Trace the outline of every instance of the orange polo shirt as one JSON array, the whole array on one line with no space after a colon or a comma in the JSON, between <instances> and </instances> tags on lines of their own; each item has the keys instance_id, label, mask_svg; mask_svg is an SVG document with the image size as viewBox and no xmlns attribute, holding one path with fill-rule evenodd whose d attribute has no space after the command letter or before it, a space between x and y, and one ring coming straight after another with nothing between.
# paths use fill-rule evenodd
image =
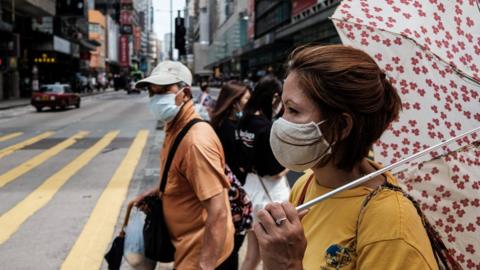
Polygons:
<instances>
[{"instance_id":1,"label":"orange polo shirt","mask_svg":"<svg viewBox=\"0 0 480 270\"><path fill-rule=\"evenodd\" d=\"M207 214L201 202L223 192L229 215L228 221L225 225L226 238L222 248L223 252L217 262L217 266L229 256L233 249L234 227L232 221L228 196L229 183L224 172L225 160L222 146L216 134L208 123L197 123L189 131L183 139L177 150L168 174L168 180L163 198L164 213L167 225L176 249L175 256L175 268L179 270L192 269L199 269L199 261L205 229ZM189 101L182 108L176 117L166 128L166 135L161 153L161 163L164 164L170 147L181 129L192 119L199 118L194 109L193 102Z\"/></svg>"}]
</instances>

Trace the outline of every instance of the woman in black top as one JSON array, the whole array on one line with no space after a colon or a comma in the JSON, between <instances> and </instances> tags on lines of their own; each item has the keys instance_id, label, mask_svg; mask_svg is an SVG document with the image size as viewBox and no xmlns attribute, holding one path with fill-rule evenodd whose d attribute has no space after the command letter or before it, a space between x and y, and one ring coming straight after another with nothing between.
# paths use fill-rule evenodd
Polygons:
<instances>
[{"instance_id":1,"label":"woman in black top","mask_svg":"<svg viewBox=\"0 0 480 270\"><path fill-rule=\"evenodd\" d=\"M267 76L260 80L256 86L252 96L244 108L244 114L239 123L238 132L240 138L239 153L241 160L240 166L247 174L244 188L252 200L254 218L257 211L264 208L266 204L273 201L278 202L282 202L288 200L290 190L285 176L287 171L282 165L280 165L273 155L269 141L272 119L279 115L282 107L281 100L282 85L279 80L271 76ZM260 259L257 240L253 232L249 232L247 254L242 266L242 270L252 270L256 268L259 263Z\"/></svg>"},{"instance_id":2,"label":"woman in black top","mask_svg":"<svg viewBox=\"0 0 480 270\"><path fill-rule=\"evenodd\" d=\"M250 97L250 91L246 86L236 81L230 81L223 85L215 107L212 113L211 124L216 132L222 144L224 151L226 163L230 168L236 177L244 184L246 173L239 168L238 152L236 148L238 144L236 142L238 138L236 131L238 120L242 115L242 112L245 105ZM238 251L242 244L245 237L245 231L236 232L234 240L234 249L231 254L217 269L235 270L238 269Z\"/></svg>"},{"instance_id":3,"label":"woman in black top","mask_svg":"<svg viewBox=\"0 0 480 270\"><path fill-rule=\"evenodd\" d=\"M236 131L239 119L242 117L244 107L251 95L249 89L241 83L236 81L230 81L222 86L216 105L212 113L211 124L216 132L223 146L225 155L226 162L232 171L242 184L244 184L246 173L240 170L238 157L237 145L236 141L239 139Z\"/></svg>"}]
</instances>

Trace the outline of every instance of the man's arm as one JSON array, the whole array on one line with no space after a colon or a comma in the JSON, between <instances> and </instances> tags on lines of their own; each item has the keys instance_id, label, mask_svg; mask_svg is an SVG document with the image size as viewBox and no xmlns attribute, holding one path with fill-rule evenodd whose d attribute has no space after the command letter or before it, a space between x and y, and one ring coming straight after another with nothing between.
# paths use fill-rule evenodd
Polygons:
<instances>
[{"instance_id":1,"label":"man's arm","mask_svg":"<svg viewBox=\"0 0 480 270\"><path fill-rule=\"evenodd\" d=\"M223 190L222 192L206 200L202 201L202 205L206 210L208 215L205 226L205 232L202 244L200 259L200 269L205 270L211 270L215 268L217 261L221 255L226 239L227 226L229 215L228 216L229 207L226 203L225 198L225 194L226 190Z\"/></svg>"}]
</instances>

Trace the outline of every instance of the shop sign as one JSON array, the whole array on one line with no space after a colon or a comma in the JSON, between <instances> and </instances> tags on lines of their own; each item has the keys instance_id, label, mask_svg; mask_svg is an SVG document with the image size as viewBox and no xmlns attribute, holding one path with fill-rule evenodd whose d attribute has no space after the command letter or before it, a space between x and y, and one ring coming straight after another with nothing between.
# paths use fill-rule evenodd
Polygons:
<instances>
[{"instance_id":1,"label":"shop sign","mask_svg":"<svg viewBox=\"0 0 480 270\"><path fill-rule=\"evenodd\" d=\"M53 39L53 44L54 50L63 53L68 54L72 53L71 52L70 42L64 39L57 36L54 36Z\"/></svg>"},{"instance_id":2,"label":"shop sign","mask_svg":"<svg viewBox=\"0 0 480 270\"><path fill-rule=\"evenodd\" d=\"M299 14L303 11L317 4L317 0L292 0L292 17L296 16Z\"/></svg>"},{"instance_id":3,"label":"shop sign","mask_svg":"<svg viewBox=\"0 0 480 270\"><path fill-rule=\"evenodd\" d=\"M129 35L133 34L133 29L132 25L121 25L120 28L120 33L124 35Z\"/></svg>"},{"instance_id":4,"label":"shop sign","mask_svg":"<svg viewBox=\"0 0 480 270\"><path fill-rule=\"evenodd\" d=\"M33 61L36 63L49 64L53 64L57 62L57 60L55 56L47 54L48 53L43 53L39 56L34 58Z\"/></svg>"},{"instance_id":5,"label":"shop sign","mask_svg":"<svg viewBox=\"0 0 480 270\"><path fill-rule=\"evenodd\" d=\"M119 48L120 46L119 54L120 52L119 58L120 66L123 67L128 67L129 65L129 37L125 35L123 35L120 37Z\"/></svg>"},{"instance_id":6,"label":"shop sign","mask_svg":"<svg viewBox=\"0 0 480 270\"><path fill-rule=\"evenodd\" d=\"M120 24L123 25L131 25L132 23L132 11L130 10L121 10L120 15Z\"/></svg>"}]
</instances>

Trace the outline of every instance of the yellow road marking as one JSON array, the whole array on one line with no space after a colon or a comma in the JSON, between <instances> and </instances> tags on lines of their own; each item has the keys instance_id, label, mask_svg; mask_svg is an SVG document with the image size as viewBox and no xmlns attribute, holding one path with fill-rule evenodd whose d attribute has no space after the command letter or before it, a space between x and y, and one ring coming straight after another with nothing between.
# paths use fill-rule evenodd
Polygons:
<instances>
[{"instance_id":1,"label":"yellow road marking","mask_svg":"<svg viewBox=\"0 0 480 270\"><path fill-rule=\"evenodd\" d=\"M36 156L20 165L12 169L0 176L0 188L24 174L40 165L52 157L56 155L65 149L72 145L76 143L76 141L86 136L89 132L85 131L81 131L60 143Z\"/></svg>"},{"instance_id":2,"label":"yellow road marking","mask_svg":"<svg viewBox=\"0 0 480 270\"><path fill-rule=\"evenodd\" d=\"M0 137L0 142L1 142L17 137L23 134L23 132L15 132L17 133L13 133L6 135Z\"/></svg>"},{"instance_id":3,"label":"yellow road marking","mask_svg":"<svg viewBox=\"0 0 480 270\"><path fill-rule=\"evenodd\" d=\"M148 130L142 130L137 135L128 152L97 202L97 203L81 233L66 259L62 265L61 270L80 269L88 269L86 270L100 269L103 260L103 256L107 249L113 234L120 210L127 193L129 184L131 180L148 138Z\"/></svg>"},{"instance_id":4,"label":"yellow road marking","mask_svg":"<svg viewBox=\"0 0 480 270\"><path fill-rule=\"evenodd\" d=\"M109 145L114 138L118 135L118 131L112 131L107 134L99 141L96 144L85 151L79 156L59 171L50 177L41 185L28 196L14 207L0 217L0 246L11 237L27 219L49 202L60 188L76 173L87 164L107 146Z\"/></svg>"},{"instance_id":5,"label":"yellow road marking","mask_svg":"<svg viewBox=\"0 0 480 270\"><path fill-rule=\"evenodd\" d=\"M35 143L50 136L54 134L54 132L46 132L37 136L19 143L9 147L0 150L0 159L11 154L12 153L22 148Z\"/></svg>"}]
</instances>

